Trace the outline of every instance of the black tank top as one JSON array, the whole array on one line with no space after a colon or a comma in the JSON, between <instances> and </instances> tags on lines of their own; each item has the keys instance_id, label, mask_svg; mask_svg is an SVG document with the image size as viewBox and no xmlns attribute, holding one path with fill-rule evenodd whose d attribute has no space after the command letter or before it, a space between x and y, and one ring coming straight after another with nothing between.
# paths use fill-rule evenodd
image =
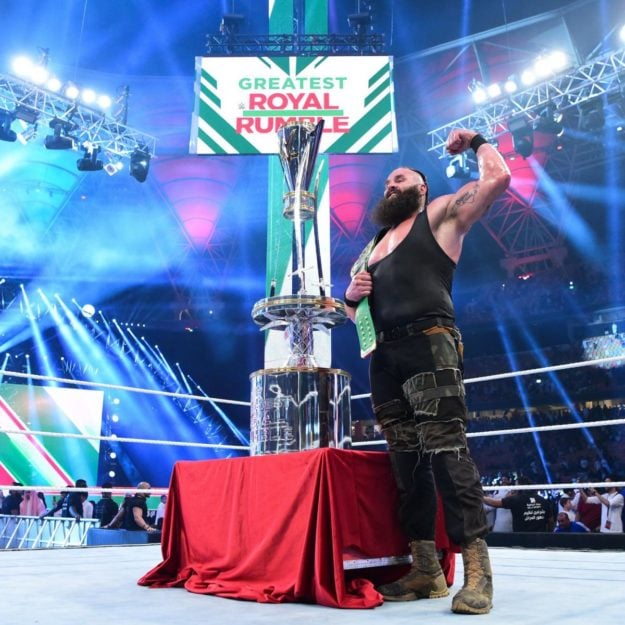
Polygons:
<instances>
[{"instance_id":1,"label":"black tank top","mask_svg":"<svg viewBox=\"0 0 625 625\"><path fill-rule=\"evenodd\" d=\"M403 241L389 255L368 267L373 283L370 305L376 331L386 330L413 322L438 317L444 318L453 322L455 317L451 294L453 275L456 265L444 252L435 239L430 228L426 210L418 214L411 229Z\"/></svg>"}]
</instances>

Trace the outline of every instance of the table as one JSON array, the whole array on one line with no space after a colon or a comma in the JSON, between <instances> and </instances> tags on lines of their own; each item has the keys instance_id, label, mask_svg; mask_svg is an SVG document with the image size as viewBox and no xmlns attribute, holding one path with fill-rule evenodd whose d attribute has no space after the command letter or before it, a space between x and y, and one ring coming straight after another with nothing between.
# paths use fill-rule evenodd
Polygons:
<instances>
[{"instance_id":1,"label":"table","mask_svg":"<svg viewBox=\"0 0 625 625\"><path fill-rule=\"evenodd\" d=\"M177 462L172 473L161 543L163 561L140 579L138 584L155 587L183 587L192 592L263 602L303 602L343 608L372 608L384 602L373 584L395 579L408 568L390 567L344 571L344 558L381 558L407 553L407 540L400 530L396 517L397 493L387 453L324 448L293 453L207 461ZM449 584L453 582L455 555L443 529L440 509L437 527L437 546L445 553L442 562Z\"/></svg>"}]
</instances>

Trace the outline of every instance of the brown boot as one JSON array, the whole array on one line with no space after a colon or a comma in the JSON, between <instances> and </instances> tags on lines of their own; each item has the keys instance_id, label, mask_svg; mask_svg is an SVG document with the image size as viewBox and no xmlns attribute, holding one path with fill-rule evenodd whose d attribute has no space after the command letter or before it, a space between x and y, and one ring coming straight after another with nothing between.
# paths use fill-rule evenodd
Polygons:
<instances>
[{"instance_id":1,"label":"brown boot","mask_svg":"<svg viewBox=\"0 0 625 625\"><path fill-rule=\"evenodd\" d=\"M489 612L492 607L493 588L492 583L492 572L486 542L482 539L478 538L462 549L462 554L464 569L464 586L452 599L452 611L461 614L484 614Z\"/></svg>"},{"instance_id":2,"label":"brown boot","mask_svg":"<svg viewBox=\"0 0 625 625\"><path fill-rule=\"evenodd\" d=\"M412 558L412 567L406 575L394 582L380 586L377 589L387 601L408 601L426 598L437 598L447 596L449 592L447 586L446 580L440 566L434 541L415 540L410 543Z\"/></svg>"}]
</instances>

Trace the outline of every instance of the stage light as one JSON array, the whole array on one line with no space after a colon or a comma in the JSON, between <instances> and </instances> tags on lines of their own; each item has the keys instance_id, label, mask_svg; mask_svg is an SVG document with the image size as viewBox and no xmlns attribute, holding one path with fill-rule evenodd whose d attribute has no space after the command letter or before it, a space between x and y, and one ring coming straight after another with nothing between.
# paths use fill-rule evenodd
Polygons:
<instances>
[{"instance_id":1,"label":"stage light","mask_svg":"<svg viewBox=\"0 0 625 625\"><path fill-rule=\"evenodd\" d=\"M146 148L137 147L130 156L130 175L139 182L144 182L146 179L148 174L150 161L150 155Z\"/></svg>"},{"instance_id":2,"label":"stage light","mask_svg":"<svg viewBox=\"0 0 625 625\"><path fill-rule=\"evenodd\" d=\"M64 88L64 95L69 99L73 100L77 99L80 93L79 88L75 84L71 83L67 83Z\"/></svg>"},{"instance_id":3,"label":"stage light","mask_svg":"<svg viewBox=\"0 0 625 625\"><path fill-rule=\"evenodd\" d=\"M55 93L60 91L62 86L62 85L61 81L57 78L55 77L51 77L46 84L46 88L50 91L54 92Z\"/></svg>"},{"instance_id":4,"label":"stage light","mask_svg":"<svg viewBox=\"0 0 625 625\"><path fill-rule=\"evenodd\" d=\"M62 150L73 149L74 145L73 137L67 136L67 132L71 131L73 127L73 123L57 118L55 118L50 121L49 125L53 130L53 135L46 136L44 142L46 149L55 150Z\"/></svg>"},{"instance_id":5,"label":"stage light","mask_svg":"<svg viewBox=\"0 0 625 625\"><path fill-rule=\"evenodd\" d=\"M372 18L370 13L359 13L357 14L352 14L348 16L348 24L352 30L356 35L362 35L366 33L366 31L371 29L372 23Z\"/></svg>"},{"instance_id":6,"label":"stage light","mask_svg":"<svg viewBox=\"0 0 625 625\"><path fill-rule=\"evenodd\" d=\"M557 110L553 104L550 104L540 112L534 123L534 129L537 131L558 136L558 137L563 134L564 130L562 122L563 116L561 112Z\"/></svg>"},{"instance_id":7,"label":"stage light","mask_svg":"<svg viewBox=\"0 0 625 625\"><path fill-rule=\"evenodd\" d=\"M33 64L32 60L28 57L24 56L19 56L14 58L11 64L12 69L15 75L20 77L25 78L29 76L32 70Z\"/></svg>"},{"instance_id":8,"label":"stage light","mask_svg":"<svg viewBox=\"0 0 625 625\"><path fill-rule=\"evenodd\" d=\"M33 65L33 66L30 78L31 82L38 85L42 85L50 78L49 72L45 66L39 65Z\"/></svg>"},{"instance_id":9,"label":"stage light","mask_svg":"<svg viewBox=\"0 0 625 625\"><path fill-rule=\"evenodd\" d=\"M16 119L22 120L28 124L33 124L37 121L39 117L39 113L34 109L30 107L23 104L18 104L15 109L14 114Z\"/></svg>"},{"instance_id":10,"label":"stage light","mask_svg":"<svg viewBox=\"0 0 625 625\"><path fill-rule=\"evenodd\" d=\"M625 43L625 25L623 25L620 30L619 33L619 37L622 42Z\"/></svg>"},{"instance_id":11,"label":"stage light","mask_svg":"<svg viewBox=\"0 0 625 625\"><path fill-rule=\"evenodd\" d=\"M220 24L220 32L225 35L230 35L237 34L239 30L245 19L244 15L238 14L225 14L222 16L222 20Z\"/></svg>"},{"instance_id":12,"label":"stage light","mask_svg":"<svg viewBox=\"0 0 625 625\"><path fill-rule=\"evenodd\" d=\"M511 94L515 93L518 89L518 85L517 81L515 77L512 76L508 78L504 84L504 91L509 94Z\"/></svg>"},{"instance_id":13,"label":"stage light","mask_svg":"<svg viewBox=\"0 0 625 625\"><path fill-rule=\"evenodd\" d=\"M25 145L30 141L37 137L37 124L28 126L22 131L17 133L17 140L24 145Z\"/></svg>"},{"instance_id":14,"label":"stage light","mask_svg":"<svg viewBox=\"0 0 625 625\"><path fill-rule=\"evenodd\" d=\"M528 121L523 115L515 118L511 118L508 122L508 128L512 136L513 148L517 154L525 158L529 157L532 154L534 141L533 130Z\"/></svg>"},{"instance_id":15,"label":"stage light","mask_svg":"<svg viewBox=\"0 0 625 625\"><path fill-rule=\"evenodd\" d=\"M16 132L11 129L11 125L14 120L14 115L8 111L4 110L5 111L0 111L0 140L8 142L15 142L17 138Z\"/></svg>"},{"instance_id":16,"label":"stage light","mask_svg":"<svg viewBox=\"0 0 625 625\"><path fill-rule=\"evenodd\" d=\"M485 102L488 98L487 90L483 84L475 79L472 79L468 86L468 89L472 96L472 98L475 104L481 104Z\"/></svg>"},{"instance_id":17,"label":"stage light","mask_svg":"<svg viewBox=\"0 0 625 625\"><path fill-rule=\"evenodd\" d=\"M466 153L462 153L451 158L449 164L446 169L446 174L448 178L467 179L471 178L471 169L468 162Z\"/></svg>"},{"instance_id":18,"label":"stage light","mask_svg":"<svg viewBox=\"0 0 625 625\"><path fill-rule=\"evenodd\" d=\"M502 91L501 86L497 83L493 83L487 87L487 92L488 96L492 99L497 98L502 95Z\"/></svg>"},{"instance_id":19,"label":"stage light","mask_svg":"<svg viewBox=\"0 0 625 625\"><path fill-rule=\"evenodd\" d=\"M81 98L84 103L87 104L92 104L96 102L97 96L94 90L93 89L85 88L87 89L83 89Z\"/></svg>"},{"instance_id":20,"label":"stage light","mask_svg":"<svg viewBox=\"0 0 625 625\"><path fill-rule=\"evenodd\" d=\"M105 109L106 109L110 108L112 104L112 100L110 96L106 95L101 95L97 97L97 103L100 108Z\"/></svg>"},{"instance_id":21,"label":"stage light","mask_svg":"<svg viewBox=\"0 0 625 625\"><path fill-rule=\"evenodd\" d=\"M104 165L104 170L109 176L113 176L123 169L123 163L118 160L111 160Z\"/></svg>"},{"instance_id":22,"label":"stage light","mask_svg":"<svg viewBox=\"0 0 625 625\"><path fill-rule=\"evenodd\" d=\"M593 99L580 104L578 109L580 114L579 125L580 129L585 132L596 132L602 130L605 124L605 115L602 102L598 99Z\"/></svg>"},{"instance_id":23,"label":"stage light","mask_svg":"<svg viewBox=\"0 0 625 625\"><path fill-rule=\"evenodd\" d=\"M535 83L537 79L535 73L530 70L524 70L521 76L521 81L524 86L530 86Z\"/></svg>"},{"instance_id":24,"label":"stage light","mask_svg":"<svg viewBox=\"0 0 625 625\"><path fill-rule=\"evenodd\" d=\"M86 318L92 318L95 313L95 307L91 304L86 304L81 307L81 311L82 315Z\"/></svg>"},{"instance_id":25,"label":"stage light","mask_svg":"<svg viewBox=\"0 0 625 625\"><path fill-rule=\"evenodd\" d=\"M78 171L99 171L103 169L103 162L97 158L100 151L100 147L89 144L85 144L83 147L84 151L84 156L77 160L76 164Z\"/></svg>"}]
</instances>

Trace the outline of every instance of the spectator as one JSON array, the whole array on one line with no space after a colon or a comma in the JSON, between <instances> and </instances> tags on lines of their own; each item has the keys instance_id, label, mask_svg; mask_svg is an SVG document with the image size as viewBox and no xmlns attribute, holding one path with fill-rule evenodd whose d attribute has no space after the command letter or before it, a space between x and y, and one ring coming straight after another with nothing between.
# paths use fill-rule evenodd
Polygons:
<instances>
[{"instance_id":1,"label":"spectator","mask_svg":"<svg viewBox=\"0 0 625 625\"><path fill-rule=\"evenodd\" d=\"M31 490L23 491L23 498L20 504L20 516L41 516L46 510L45 505L35 492Z\"/></svg>"},{"instance_id":2,"label":"spectator","mask_svg":"<svg viewBox=\"0 0 625 625\"><path fill-rule=\"evenodd\" d=\"M95 518L99 519L101 528L109 524L115 516L119 510L119 505L113 500L111 490L113 485L109 482L102 483L101 499L96 503L95 510Z\"/></svg>"},{"instance_id":3,"label":"spectator","mask_svg":"<svg viewBox=\"0 0 625 625\"><path fill-rule=\"evenodd\" d=\"M67 494L63 501L62 508L62 516L65 518L73 518L79 522L83 515L82 497L83 493L78 491L72 491ZM87 482L83 479L77 479L75 486L77 488L82 488L87 487Z\"/></svg>"},{"instance_id":4,"label":"spectator","mask_svg":"<svg viewBox=\"0 0 625 625\"><path fill-rule=\"evenodd\" d=\"M123 528L132 531L142 530L150 532L157 532L156 528L152 527L148 522L147 500L150 495L150 484L146 482L140 482L137 486L137 491L134 496L125 502L124 509L124 513Z\"/></svg>"},{"instance_id":5,"label":"spectator","mask_svg":"<svg viewBox=\"0 0 625 625\"><path fill-rule=\"evenodd\" d=\"M601 514L600 533L623 533L623 523L621 513L623 509L624 501L623 495L619 492L617 488L608 484L614 480L610 477L606 477L605 481L607 485L604 493L600 493L594 489L589 489L590 496L586 498L586 503L600 503L602 507Z\"/></svg>"},{"instance_id":6,"label":"spectator","mask_svg":"<svg viewBox=\"0 0 625 625\"><path fill-rule=\"evenodd\" d=\"M587 527L575 521L572 521L566 511L562 511L558 513L557 520L557 525L554 531L556 533L584 533L589 531Z\"/></svg>"},{"instance_id":7,"label":"spectator","mask_svg":"<svg viewBox=\"0 0 625 625\"><path fill-rule=\"evenodd\" d=\"M512 510L513 532L551 532L554 526L553 512L550 503L535 491L529 490L521 490L514 492L502 499L496 499L485 495L484 500L487 504L497 508L505 508ZM518 484L529 484L530 480L522 475L518 480Z\"/></svg>"},{"instance_id":8,"label":"spectator","mask_svg":"<svg viewBox=\"0 0 625 625\"><path fill-rule=\"evenodd\" d=\"M576 517L576 521L586 527L592 532L599 532L601 525L601 505L599 502L595 503L591 503L587 501L588 498L586 492L582 493L580 489L580 497L578 505L578 509Z\"/></svg>"},{"instance_id":9,"label":"spectator","mask_svg":"<svg viewBox=\"0 0 625 625\"><path fill-rule=\"evenodd\" d=\"M9 490L8 496L4 498L1 510L2 514L16 516L20 515L20 505L22 501L22 495L20 490ZM21 482L13 482L12 486L22 486Z\"/></svg>"},{"instance_id":10,"label":"spectator","mask_svg":"<svg viewBox=\"0 0 625 625\"><path fill-rule=\"evenodd\" d=\"M160 498L160 502L157 507L155 519L155 524L158 529L162 529L163 520L164 520L167 499L167 495L163 494Z\"/></svg>"}]
</instances>

